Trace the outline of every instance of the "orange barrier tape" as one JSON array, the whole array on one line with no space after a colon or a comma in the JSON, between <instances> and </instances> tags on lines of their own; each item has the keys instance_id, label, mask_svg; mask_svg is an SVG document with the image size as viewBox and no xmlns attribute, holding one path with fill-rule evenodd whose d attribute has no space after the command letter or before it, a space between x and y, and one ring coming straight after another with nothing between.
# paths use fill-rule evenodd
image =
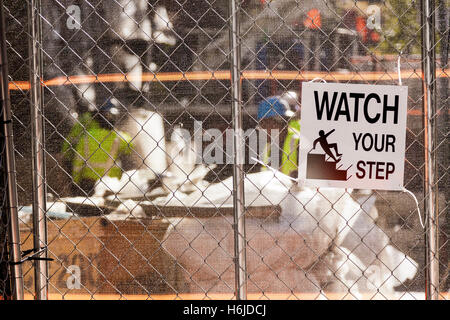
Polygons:
<instances>
[{"instance_id":1,"label":"orange barrier tape","mask_svg":"<svg viewBox=\"0 0 450 320\"><path fill-rule=\"evenodd\" d=\"M216 71L171 72L159 73L145 73L139 76L119 74L80 75L54 78L49 80L41 81L44 86L72 85L76 84L119 82L139 81L150 82L187 81L230 80L230 73L228 70L220 70ZM284 71L276 70L272 71L256 70L246 70L242 72L242 80L290 80L307 81L319 78L329 81L397 81L398 76L397 72L370 71L358 72L329 72L299 71ZM25 81L13 81L9 83L9 90L29 90L30 86L29 82ZM414 70L403 70L401 74L402 79L422 79L422 72ZM441 69L437 72L436 76L440 78L449 77L450 69Z\"/></svg>"},{"instance_id":2,"label":"orange barrier tape","mask_svg":"<svg viewBox=\"0 0 450 320\"><path fill-rule=\"evenodd\" d=\"M119 294L77 294L71 293L63 294L51 293L47 296L49 300L123 300L200 300L208 299L215 300L235 300L234 294L216 293L211 293L206 296L205 294L186 293L174 294L150 294L152 295L126 294L121 295ZM246 296L250 300L313 300L318 299L319 294L315 293L288 292L284 293L270 293L250 293ZM396 300L400 299L415 300L424 300L426 295L422 292L400 293L400 296L388 295L377 295L367 293L363 293L360 298L364 300L379 299ZM327 298L331 300L337 300L350 299L355 298L346 291L341 293L325 293ZM441 300L450 300L450 292L441 292L439 296ZM30 294L25 294L25 300L33 300L34 296Z\"/></svg>"},{"instance_id":3,"label":"orange barrier tape","mask_svg":"<svg viewBox=\"0 0 450 320\"><path fill-rule=\"evenodd\" d=\"M190 81L230 80L230 72L227 70L220 70L216 71L200 71L186 72L144 73L140 76L121 74L80 75L55 78L41 82L43 86L53 86L70 85L92 83L102 83L138 81L149 82ZM284 71L276 70L272 71L256 70L247 70L242 72L242 80L285 80L308 81L319 78L329 81L397 81L398 76L397 72L385 72L381 71L371 72L344 72ZM26 81L13 81L9 83L9 90L30 90L30 83ZM401 74L402 79L422 79L422 72L414 70L403 70ZM441 69L437 71L437 77L449 77L450 69ZM422 110L409 110L407 114L417 116L422 115Z\"/></svg>"}]
</instances>

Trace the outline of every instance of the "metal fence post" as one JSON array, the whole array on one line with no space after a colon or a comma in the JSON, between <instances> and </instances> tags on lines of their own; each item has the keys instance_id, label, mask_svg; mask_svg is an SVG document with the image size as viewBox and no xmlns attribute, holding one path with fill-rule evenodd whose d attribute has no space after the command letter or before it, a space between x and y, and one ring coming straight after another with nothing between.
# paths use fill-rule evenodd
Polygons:
<instances>
[{"instance_id":1,"label":"metal fence post","mask_svg":"<svg viewBox=\"0 0 450 320\"><path fill-rule=\"evenodd\" d=\"M9 222L9 250L11 269L12 298L15 300L23 300L24 296L24 288L22 268L21 264L20 235L19 231L17 197L16 174L12 136L11 110L10 106L9 93L8 67L6 45L5 20L3 4L3 0L0 0L0 21L1 25L0 40L0 60L1 72L0 76L1 98L1 110L3 126L1 131L4 136L4 142L5 146L3 155L6 168L5 178L7 194L7 204L9 211L9 219L5 220ZM1 214L6 214L6 210Z\"/></svg>"},{"instance_id":2,"label":"metal fence post","mask_svg":"<svg viewBox=\"0 0 450 320\"><path fill-rule=\"evenodd\" d=\"M421 15L422 13L422 58L423 80L423 90L424 96L423 101L424 123L425 168L424 191L425 203L424 203L427 222L426 242L426 299L433 300L438 299L439 295L439 251L438 239L439 235L438 222L438 186L436 182L436 110L436 69L435 46L435 37L434 0L422 0Z\"/></svg>"},{"instance_id":3,"label":"metal fence post","mask_svg":"<svg viewBox=\"0 0 450 320\"><path fill-rule=\"evenodd\" d=\"M230 0L230 44L231 62L230 66L231 72L232 114L234 155L233 172L233 201L234 223L235 273L236 298L239 300L245 300L247 296L246 248L245 227L244 177L243 164L245 154L243 153L244 147L242 123L242 89L240 63L239 14L239 6L235 0Z\"/></svg>"},{"instance_id":4,"label":"metal fence post","mask_svg":"<svg viewBox=\"0 0 450 320\"><path fill-rule=\"evenodd\" d=\"M34 247L36 251L41 253L35 255L39 258L47 258L47 254L46 250L47 242L46 207L45 161L43 115L42 86L41 87L42 75L42 65L40 48L41 44L40 0L30 0L28 8L29 20L29 29L30 39L29 46L30 68L30 99L32 130L32 135L33 187L33 221ZM35 287L37 300L46 300L48 295L48 263L44 260L35 260Z\"/></svg>"}]
</instances>

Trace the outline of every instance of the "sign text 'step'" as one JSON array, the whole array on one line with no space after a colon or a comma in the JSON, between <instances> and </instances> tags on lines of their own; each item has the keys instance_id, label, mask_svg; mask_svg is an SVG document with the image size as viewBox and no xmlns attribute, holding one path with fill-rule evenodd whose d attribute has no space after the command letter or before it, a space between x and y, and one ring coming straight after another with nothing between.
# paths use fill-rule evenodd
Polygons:
<instances>
[{"instance_id":1,"label":"sign text 'step'","mask_svg":"<svg viewBox=\"0 0 450 320\"><path fill-rule=\"evenodd\" d=\"M299 175L299 179L307 186L394 190L402 190L403 186L408 87L404 86L371 85L305 82L302 86Z\"/></svg>"}]
</instances>

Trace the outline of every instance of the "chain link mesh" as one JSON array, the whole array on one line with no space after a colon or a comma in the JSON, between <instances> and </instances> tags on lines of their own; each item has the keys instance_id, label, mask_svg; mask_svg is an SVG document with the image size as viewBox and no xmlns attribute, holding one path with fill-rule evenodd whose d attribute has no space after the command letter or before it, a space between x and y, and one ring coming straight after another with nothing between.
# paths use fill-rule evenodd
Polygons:
<instances>
[{"instance_id":1,"label":"chain link mesh","mask_svg":"<svg viewBox=\"0 0 450 320\"><path fill-rule=\"evenodd\" d=\"M45 161L47 243L49 299L90 299L233 298L235 293L235 271L233 201L233 160L228 3L223 1L135 0L40 0L42 85ZM294 122L299 112L291 118L264 117L259 109L273 98L300 97L302 81L398 85L400 81L409 87L404 186L416 195L422 215L426 201L424 144L420 1L357 1L239 0L242 85L242 107L245 142L245 212L246 261L248 297L258 299L423 299L425 295L425 229L421 228L414 200L406 193L370 190L300 188L283 174L273 172L253 159L271 160L270 165L296 178L298 142ZM28 1L5 1L10 78L22 250L33 249L32 128L30 111ZM448 33L448 2L437 1L433 14L436 18L436 148L432 153L437 159L439 254L439 298L448 299L449 284L448 243ZM23 262L26 299L35 295L33 262Z\"/></svg>"}]
</instances>

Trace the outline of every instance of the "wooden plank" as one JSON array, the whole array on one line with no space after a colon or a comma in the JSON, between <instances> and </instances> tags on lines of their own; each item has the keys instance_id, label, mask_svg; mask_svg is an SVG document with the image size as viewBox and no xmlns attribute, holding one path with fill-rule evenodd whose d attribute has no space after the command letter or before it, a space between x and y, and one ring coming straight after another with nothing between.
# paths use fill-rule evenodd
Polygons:
<instances>
[{"instance_id":1,"label":"wooden plank","mask_svg":"<svg viewBox=\"0 0 450 320\"><path fill-rule=\"evenodd\" d=\"M215 206L211 205L193 206L165 206L155 205L150 201L134 199L135 203L143 208L147 217L161 218L174 217L194 217L201 218L230 215L233 215L233 207L230 205ZM60 200L65 203L72 212L82 216L95 216L106 215L112 212L122 203L127 199L114 198L106 199L99 197L82 198L78 197L76 198L64 198ZM278 205L270 206L250 206L246 208L246 213L247 217L265 219L278 219L281 213L281 207Z\"/></svg>"},{"instance_id":2,"label":"wooden plank","mask_svg":"<svg viewBox=\"0 0 450 320\"><path fill-rule=\"evenodd\" d=\"M85 217L66 219L48 219L48 257L55 259L49 262L49 293L63 296L70 294L90 295L95 294L142 294L175 292L169 284L176 281L172 271L170 259L161 247L161 241L169 224L168 220L150 219L111 221L101 217ZM21 224L21 237L23 250L32 248L33 244L29 228ZM68 271L72 268L77 268L80 272L80 285L77 289L71 279L71 275ZM24 277L25 287L31 289L33 285L33 272L27 272Z\"/></svg>"}]
</instances>

